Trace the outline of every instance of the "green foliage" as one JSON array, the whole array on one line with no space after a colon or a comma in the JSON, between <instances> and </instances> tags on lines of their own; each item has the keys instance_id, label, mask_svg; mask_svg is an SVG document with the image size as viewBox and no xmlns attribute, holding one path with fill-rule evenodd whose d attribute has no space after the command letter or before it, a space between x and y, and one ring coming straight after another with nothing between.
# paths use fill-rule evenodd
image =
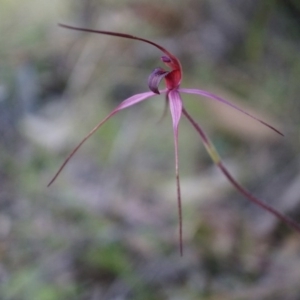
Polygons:
<instances>
[{"instance_id":1,"label":"green foliage","mask_svg":"<svg viewBox=\"0 0 300 300\"><path fill-rule=\"evenodd\" d=\"M98 248L94 246L88 250L85 254L84 260L88 268L94 269L98 269L103 272L108 273L112 276L119 276L124 277L129 275L131 270L130 260L125 250L121 244L116 243L112 243Z\"/></svg>"}]
</instances>

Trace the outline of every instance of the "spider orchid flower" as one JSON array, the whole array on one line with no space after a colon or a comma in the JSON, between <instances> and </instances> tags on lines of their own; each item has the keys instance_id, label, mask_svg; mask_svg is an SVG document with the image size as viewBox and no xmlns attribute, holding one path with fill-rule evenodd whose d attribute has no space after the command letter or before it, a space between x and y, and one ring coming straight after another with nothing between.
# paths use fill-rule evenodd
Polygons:
<instances>
[{"instance_id":1,"label":"spider orchid flower","mask_svg":"<svg viewBox=\"0 0 300 300\"><path fill-rule=\"evenodd\" d=\"M170 109L172 119L175 150L175 167L177 195L179 222L179 242L180 254L183 255L182 230L182 214L181 197L179 172L178 137L178 129L180 120L183 115L190 123L199 135L203 142L208 153L213 161L225 176L238 191L248 199L254 203L267 211L299 232L300 232L300 225L291 219L251 194L250 192L245 189L236 181L223 164L215 148L206 134L197 122L191 116L184 107L181 96L184 93L202 96L229 106L265 125L277 133L283 136L281 132L265 122L251 115L230 102L212 93L203 90L187 88L181 88L180 85L182 77L182 69L181 64L177 57L161 46L149 40L131 35L120 33L107 31L103 31L58 24L62 27L85 32L101 34L119 37L128 39L137 40L150 44L164 53L160 60L169 68L167 70L160 68L156 68L150 75L148 79L148 84L150 91L133 95L122 102L107 116L91 130L68 156L48 185L49 186L54 182L57 177L71 158L90 136L94 134L101 126L113 116L120 111L152 97L158 94L164 94L166 103ZM159 84L163 79L165 83L165 89L159 89Z\"/></svg>"}]
</instances>

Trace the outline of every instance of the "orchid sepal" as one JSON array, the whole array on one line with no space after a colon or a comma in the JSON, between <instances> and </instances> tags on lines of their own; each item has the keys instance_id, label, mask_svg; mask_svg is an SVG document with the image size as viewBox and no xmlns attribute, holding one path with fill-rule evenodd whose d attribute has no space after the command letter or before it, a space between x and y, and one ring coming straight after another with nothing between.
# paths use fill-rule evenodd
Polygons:
<instances>
[{"instance_id":1,"label":"orchid sepal","mask_svg":"<svg viewBox=\"0 0 300 300\"><path fill-rule=\"evenodd\" d=\"M183 254L182 231L182 214L181 193L179 173L179 166L178 143L178 131L179 123L181 118L182 110L182 101L179 92L176 90L172 90L168 93L167 93L172 120L175 151L175 173L176 177L177 197L178 206L179 226L179 239L180 251L181 257Z\"/></svg>"},{"instance_id":2,"label":"orchid sepal","mask_svg":"<svg viewBox=\"0 0 300 300\"><path fill-rule=\"evenodd\" d=\"M95 133L104 123L119 111L159 94L166 94L166 104L169 104L172 120L175 151L175 168L177 192L178 209L179 219L179 238L180 254L183 255L182 230L182 216L181 197L179 173L178 136L178 130L179 124L182 114L186 117L200 136L208 153L216 165L233 186L248 199L290 226L300 233L300 225L294 221L282 214L272 207L254 196L240 185L232 176L225 167L216 149L204 131L192 117L188 113L183 106L180 93L193 94L206 97L227 105L252 118L273 130L278 134L283 135L280 131L267 123L252 115L225 99L207 91L196 89L190 89L180 88L182 76L182 68L179 59L174 55L163 47L149 40L128 34L77 27L63 24L59 24L59 26L69 29L92 33L96 33L134 40L138 40L152 45L164 53L160 60L171 70L167 71L161 68L155 69L150 75L148 79L148 85L151 92L147 92L135 95L125 100L118 106L105 118L91 130L68 156L48 185L52 184L71 158L89 137ZM159 91L158 87L163 78L167 87Z\"/></svg>"}]
</instances>

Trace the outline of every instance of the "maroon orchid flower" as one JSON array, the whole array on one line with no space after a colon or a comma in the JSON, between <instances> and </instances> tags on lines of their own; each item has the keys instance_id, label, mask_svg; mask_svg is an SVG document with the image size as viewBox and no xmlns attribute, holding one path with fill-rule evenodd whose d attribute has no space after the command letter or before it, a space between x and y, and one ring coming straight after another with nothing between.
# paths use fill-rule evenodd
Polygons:
<instances>
[{"instance_id":1,"label":"maroon orchid flower","mask_svg":"<svg viewBox=\"0 0 300 300\"><path fill-rule=\"evenodd\" d=\"M175 166L177 194L179 221L179 236L180 254L183 255L182 232L182 218L181 197L178 162L179 158L178 153L178 129L181 116L185 116L198 133L203 142L208 153L213 161L226 177L238 191L251 201L275 216L279 219L300 232L300 225L288 217L282 214L267 204L258 199L245 189L236 181L225 167L220 158L215 148L206 134L200 126L190 115L186 110L183 105L181 97L181 93L193 94L206 97L227 105L256 120L279 134L283 136L283 134L272 126L253 116L226 100L205 90L180 88L182 76L182 68L179 60L167 50L161 46L149 40L126 34L114 32L88 29L59 24L62 27L70 29L93 33L115 36L128 39L138 40L152 45L162 51L164 54L161 58L162 62L168 67L168 71L162 68L157 68L149 75L148 84L150 91L134 95L125 100L114 109L106 118L96 125L68 156L53 178L48 185L49 186L54 182L57 177L71 158L89 137L95 133L104 123L119 111L134 105L158 94L164 94L166 101L170 109L173 125L173 129L175 149ZM164 78L166 89L159 90L159 84Z\"/></svg>"}]
</instances>

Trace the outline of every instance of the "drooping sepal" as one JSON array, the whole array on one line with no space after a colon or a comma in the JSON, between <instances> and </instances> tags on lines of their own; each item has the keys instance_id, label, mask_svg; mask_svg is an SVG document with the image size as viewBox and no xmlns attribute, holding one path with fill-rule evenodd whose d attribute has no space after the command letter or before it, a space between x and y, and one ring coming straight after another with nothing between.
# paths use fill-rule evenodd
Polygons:
<instances>
[{"instance_id":1,"label":"drooping sepal","mask_svg":"<svg viewBox=\"0 0 300 300\"><path fill-rule=\"evenodd\" d=\"M182 215L181 194L179 174L179 166L178 143L178 128L182 113L182 101L180 95L177 90L171 90L168 94L168 101L169 103L172 120L173 128L174 142L175 148L175 171L176 175L177 197L178 206L179 224L179 237L180 251L181 257L183 254L182 230Z\"/></svg>"},{"instance_id":2,"label":"drooping sepal","mask_svg":"<svg viewBox=\"0 0 300 300\"><path fill-rule=\"evenodd\" d=\"M155 68L152 73L149 75L148 80L148 86L149 88L153 93L160 94L158 87L162 79L170 73L169 71L165 71L164 69L160 68Z\"/></svg>"},{"instance_id":3,"label":"drooping sepal","mask_svg":"<svg viewBox=\"0 0 300 300\"><path fill-rule=\"evenodd\" d=\"M300 224L280 212L271 206L253 195L247 190L240 185L234 178L227 169L222 162L216 150L206 134L196 121L191 117L187 111L183 107L182 112L183 114L193 126L200 136L209 154L216 165L222 172L232 185L243 195L249 200L263 209L268 212L272 214L277 218L285 223L294 229L300 234Z\"/></svg>"}]
</instances>

